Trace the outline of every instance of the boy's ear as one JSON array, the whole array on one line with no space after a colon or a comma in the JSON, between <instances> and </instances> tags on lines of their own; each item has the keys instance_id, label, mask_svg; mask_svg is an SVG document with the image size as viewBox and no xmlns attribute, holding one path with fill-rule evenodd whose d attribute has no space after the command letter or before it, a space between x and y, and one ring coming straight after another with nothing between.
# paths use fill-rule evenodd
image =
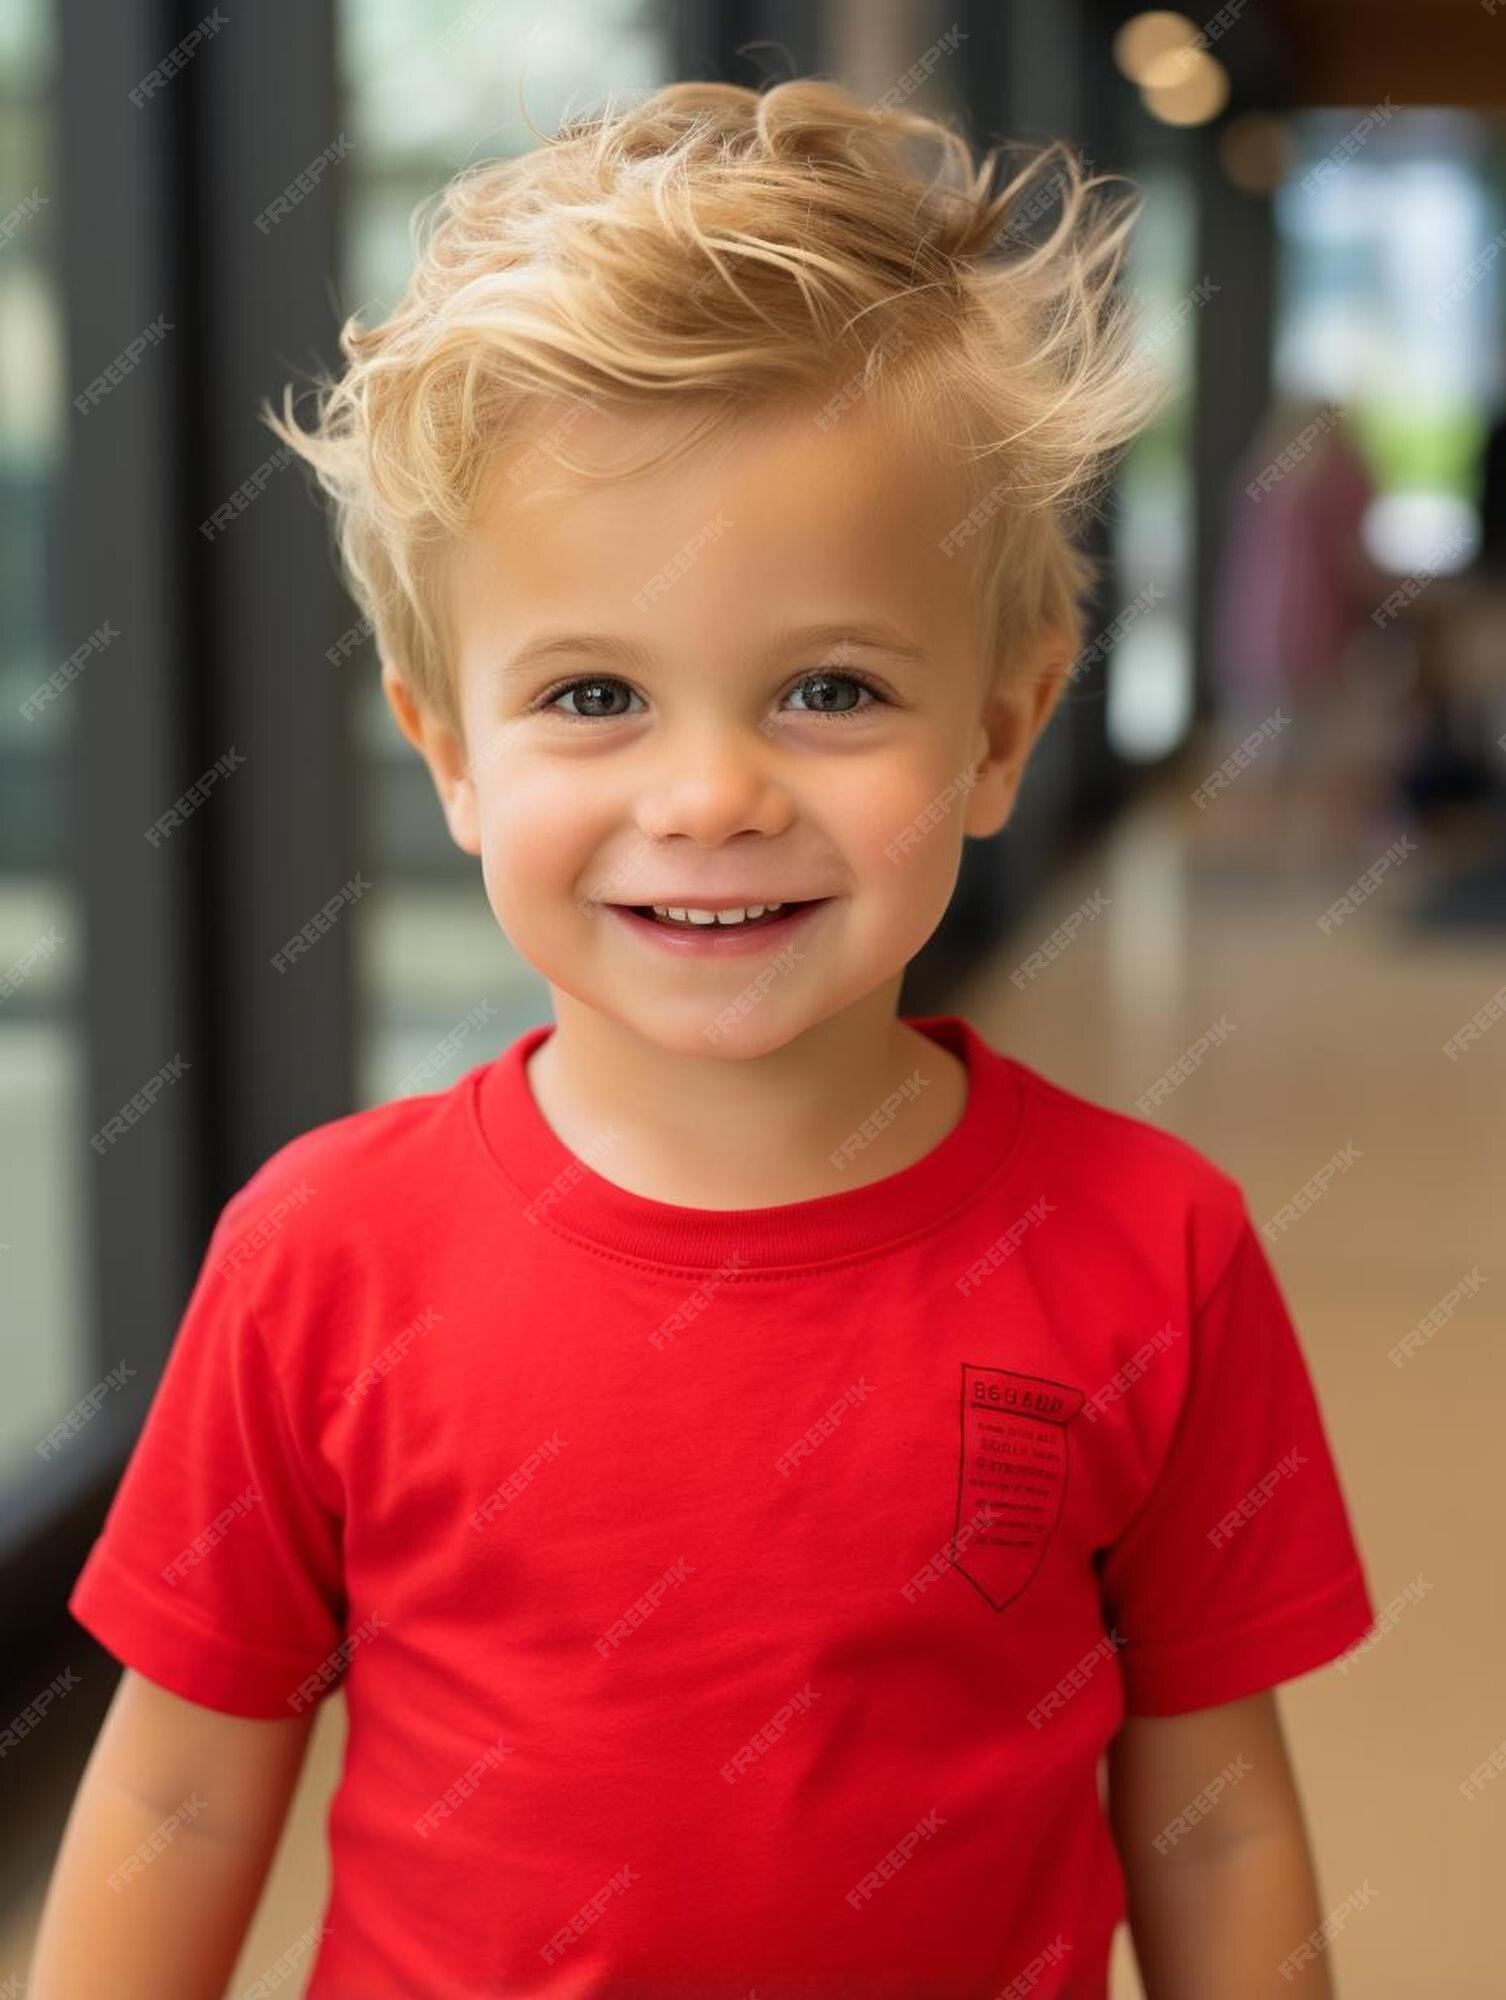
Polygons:
<instances>
[{"instance_id":1,"label":"boy's ear","mask_svg":"<svg viewBox=\"0 0 1506 2000\"><path fill-rule=\"evenodd\" d=\"M401 732L426 761L452 837L462 851L477 857L481 851L475 788L464 744L450 727L415 697L394 661L382 661L382 689Z\"/></svg>"},{"instance_id":2,"label":"boy's ear","mask_svg":"<svg viewBox=\"0 0 1506 2000\"><path fill-rule=\"evenodd\" d=\"M1070 635L1061 627L1049 627L1025 653L993 664L978 733L979 752L966 804L965 833L985 838L999 832L1011 816L1028 757L1066 687L1074 656Z\"/></svg>"}]
</instances>

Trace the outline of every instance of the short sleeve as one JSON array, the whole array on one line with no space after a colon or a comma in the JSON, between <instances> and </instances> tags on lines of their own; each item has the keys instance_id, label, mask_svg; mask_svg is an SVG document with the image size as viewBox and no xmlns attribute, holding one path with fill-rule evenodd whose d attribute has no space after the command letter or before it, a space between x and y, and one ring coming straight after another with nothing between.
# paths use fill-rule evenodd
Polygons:
<instances>
[{"instance_id":1,"label":"short sleeve","mask_svg":"<svg viewBox=\"0 0 1506 2000\"><path fill-rule=\"evenodd\" d=\"M1292 1320L1262 1245L1245 1211L1234 1250L1192 1322L1188 1385L1168 1451L1154 1486L1128 1528L1100 1558L1106 1617L1118 1644L1128 1714L1167 1715L1242 1699L1320 1666L1358 1642L1374 1623L1374 1611L1318 1402Z\"/></svg>"},{"instance_id":2,"label":"short sleeve","mask_svg":"<svg viewBox=\"0 0 1506 2000\"><path fill-rule=\"evenodd\" d=\"M306 1711L338 1678L344 1611L339 1513L314 1491L267 1345L223 1260L228 1241L227 1212L220 1218L126 1469L67 1603L72 1616L122 1662L172 1692L216 1710L254 1718L287 1718Z\"/></svg>"}]
</instances>

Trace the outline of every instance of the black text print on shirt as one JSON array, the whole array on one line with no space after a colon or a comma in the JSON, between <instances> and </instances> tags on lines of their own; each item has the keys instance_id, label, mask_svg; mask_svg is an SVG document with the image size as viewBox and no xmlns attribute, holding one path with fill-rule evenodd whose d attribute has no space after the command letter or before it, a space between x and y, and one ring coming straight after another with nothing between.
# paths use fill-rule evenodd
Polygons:
<instances>
[{"instance_id":1,"label":"black text print on shirt","mask_svg":"<svg viewBox=\"0 0 1506 2000\"><path fill-rule=\"evenodd\" d=\"M998 1368L963 1363L956 1521L953 1563L994 1610L1003 1610L1033 1579L1061 1517L1069 1468L1067 1427L1083 1405L1083 1392L1074 1386Z\"/></svg>"}]
</instances>

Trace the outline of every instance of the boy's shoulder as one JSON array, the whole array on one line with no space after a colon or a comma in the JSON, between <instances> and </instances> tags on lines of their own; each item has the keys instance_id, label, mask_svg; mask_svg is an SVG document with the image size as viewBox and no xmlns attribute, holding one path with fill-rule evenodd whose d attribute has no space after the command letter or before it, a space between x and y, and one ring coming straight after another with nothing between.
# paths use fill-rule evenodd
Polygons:
<instances>
[{"instance_id":1,"label":"boy's shoulder","mask_svg":"<svg viewBox=\"0 0 1506 2000\"><path fill-rule=\"evenodd\" d=\"M215 1226L215 1250L228 1266L248 1261L297 1217L305 1216L314 1227L293 1232L305 1243L339 1240L346 1224L354 1224L368 1249L380 1240L383 1227L401 1216L418 1223L426 1203L453 1185L455 1164L469 1143L470 1097L481 1063L443 1089L405 1096L350 1112L299 1132L272 1153L224 1203Z\"/></svg>"},{"instance_id":2,"label":"boy's shoulder","mask_svg":"<svg viewBox=\"0 0 1506 2000\"><path fill-rule=\"evenodd\" d=\"M1049 1201L1069 1206L1074 1217L1092 1226L1104 1245L1119 1238L1142 1249L1158 1241L1170 1252L1181 1246L1192 1255L1191 1282L1201 1291L1252 1226L1241 1181L1196 1144L1140 1116L1108 1106L1067 1087L1014 1056L1009 1058L1025 1090L1020 1136L1023 1174L1034 1168Z\"/></svg>"}]
</instances>

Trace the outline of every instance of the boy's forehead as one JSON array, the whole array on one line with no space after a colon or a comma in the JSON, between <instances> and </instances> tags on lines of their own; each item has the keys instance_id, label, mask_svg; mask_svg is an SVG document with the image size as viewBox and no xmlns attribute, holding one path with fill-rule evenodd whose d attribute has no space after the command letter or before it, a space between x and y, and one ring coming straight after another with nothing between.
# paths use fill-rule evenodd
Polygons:
<instances>
[{"instance_id":1,"label":"boy's forehead","mask_svg":"<svg viewBox=\"0 0 1506 2000\"><path fill-rule=\"evenodd\" d=\"M481 485L470 533L457 556L457 577L527 584L531 595L559 584L578 590L593 569L614 596L651 592L660 571L671 571L677 588L700 569L707 580L752 575L767 589L823 568L837 590L880 578L898 587L957 589L959 564L941 546L968 507L961 479L932 446L901 436L881 407L852 407L822 423L819 405L777 407L753 413L687 442L697 412L624 412L591 406L561 406L500 447ZM640 472L643 458L679 446L667 461ZM557 462L556 450L582 470Z\"/></svg>"}]
</instances>

